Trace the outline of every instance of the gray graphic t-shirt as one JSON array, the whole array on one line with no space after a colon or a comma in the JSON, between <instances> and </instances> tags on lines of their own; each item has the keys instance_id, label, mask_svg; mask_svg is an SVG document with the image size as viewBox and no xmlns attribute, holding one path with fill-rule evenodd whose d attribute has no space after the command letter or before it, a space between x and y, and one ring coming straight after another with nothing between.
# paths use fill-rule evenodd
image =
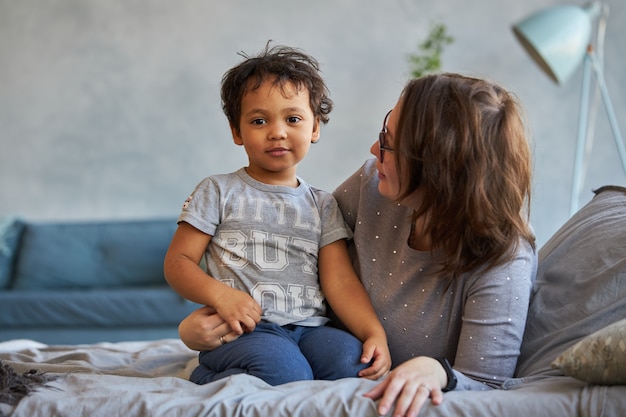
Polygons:
<instances>
[{"instance_id":1,"label":"gray graphic t-shirt","mask_svg":"<svg viewBox=\"0 0 626 417\"><path fill-rule=\"evenodd\" d=\"M243 167L234 173L212 176L201 181L184 205L178 222L184 221L212 237L206 252L207 272L213 277L235 288L248 292L263 308L263 319L280 325L295 324L306 326L317 326L326 323L324 299L319 283L317 265L319 248L341 239L351 237L351 232L345 224L334 197L329 193L312 187L299 178L300 185L296 188L264 184L251 178Z\"/></svg>"}]
</instances>

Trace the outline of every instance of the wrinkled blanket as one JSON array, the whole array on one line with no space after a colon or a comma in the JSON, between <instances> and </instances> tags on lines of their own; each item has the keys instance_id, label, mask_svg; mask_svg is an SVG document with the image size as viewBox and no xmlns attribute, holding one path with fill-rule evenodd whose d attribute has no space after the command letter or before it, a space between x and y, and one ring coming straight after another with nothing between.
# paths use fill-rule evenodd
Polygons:
<instances>
[{"instance_id":1,"label":"wrinkled blanket","mask_svg":"<svg viewBox=\"0 0 626 417\"><path fill-rule=\"evenodd\" d=\"M356 377L334 381L301 381L274 387L252 376L237 375L200 386L186 380L197 363L197 354L189 350L178 340L169 339L158 341L111 343L71 346L47 346L35 342L18 340L0 343L0 360L9 365L19 374L33 371L57 378L37 387L15 405L0 403L0 414L9 417L85 417L90 416L159 417L309 417L316 416L333 417L378 416L375 402L362 396L377 383ZM477 391L457 391L446 393L444 403L439 406L426 405L419 417L521 417L536 416L549 417L578 416L582 417L623 416L626 409L626 386L593 386L568 377L543 375L536 378L511 380L503 390Z\"/></svg>"},{"instance_id":2,"label":"wrinkled blanket","mask_svg":"<svg viewBox=\"0 0 626 417\"><path fill-rule=\"evenodd\" d=\"M256 378L246 375L237 375L207 385L199 386L186 380L197 363L197 354L189 350L178 340L169 339L152 342L132 342L69 346L47 346L28 341L0 343L0 358L20 373L35 369L48 375L59 375L57 379L24 398L12 409L2 404L5 415L13 417L90 416L239 416L322 415L327 409L330 415L351 415L376 416L375 403L361 395L372 387L372 381L355 378L338 381L305 381L273 387Z\"/></svg>"}]
</instances>

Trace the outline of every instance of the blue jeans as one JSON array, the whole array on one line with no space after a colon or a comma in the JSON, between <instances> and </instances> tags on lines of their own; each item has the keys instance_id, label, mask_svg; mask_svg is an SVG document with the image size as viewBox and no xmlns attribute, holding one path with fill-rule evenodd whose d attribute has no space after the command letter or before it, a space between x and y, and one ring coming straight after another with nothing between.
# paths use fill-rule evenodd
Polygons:
<instances>
[{"instance_id":1,"label":"blue jeans","mask_svg":"<svg viewBox=\"0 0 626 417\"><path fill-rule=\"evenodd\" d=\"M263 322L258 324L253 332L244 334L237 339L211 351L202 351L199 356L200 365L191 373L190 380L198 384L203 384L235 374L246 373L260 378L272 385L278 385L294 381L318 379L333 380L348 377L358 377L358 372L370 365L359 362L362 352L362 343L350 333L328 326L308 327L293 325L280 326L276 324Z\"/></svg>"}]
</instances>

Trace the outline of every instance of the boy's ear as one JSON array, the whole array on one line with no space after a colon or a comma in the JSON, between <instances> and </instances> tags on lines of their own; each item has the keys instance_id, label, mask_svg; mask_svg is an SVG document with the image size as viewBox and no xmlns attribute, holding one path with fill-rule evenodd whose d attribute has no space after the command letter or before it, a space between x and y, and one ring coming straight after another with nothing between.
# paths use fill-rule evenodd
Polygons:
<instances>
[{"instance_id":1,"label":"boy's ear","mask_svg":"<svg viewBox=\"0 0 626 417\"><path fill-rule=\"evenodd\" d=\"M236 145L243 145L243 141L241 137L240 131L236 126L230 125L231 132L233 140Z\"/></svg>"},{"instance_id":2,"label":"boy's ear","mask_svg":"<svg viewBox=\"0 0 626 417\"><path fill-rule=\"evenodd\" d=\"M313 128L311 140L311 143L317 143L320 137L320 119L318 118L316 118Z\"/></svg>"}]
</instances>

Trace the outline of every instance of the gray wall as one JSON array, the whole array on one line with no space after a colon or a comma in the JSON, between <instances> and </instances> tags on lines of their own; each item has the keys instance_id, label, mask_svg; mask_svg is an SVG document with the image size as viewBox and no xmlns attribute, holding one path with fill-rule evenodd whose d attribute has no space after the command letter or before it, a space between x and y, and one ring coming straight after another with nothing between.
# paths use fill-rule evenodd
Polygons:
<instances>
[{"instance_id":1,"label":"gray wall","mask_svg":"<svg viewBox=\"0 0 626 417\"><path fill-rule=\"evenodd\" d=\"M177 216L183 201L200 179L208 175L233 170L247 163L242 149L233 144L219 104L219 83L223 72L240 60L237 51L256 52L269 40L302 48L319 59L336 105L329 124L322 129L322 141L314 146L298 172L312 184L331 190L368 158L370 146L377 136L383 115L395 102L409 74L407 55L416 51L433 21L445 23L456 40L444 53L444 69L488 77L516 92L525 106L533 139L535 171L532 217L540 245L568 218L570 189L581 77L580 69L563 87L553 84L528 57L511 34L510 25L535 11L562 1L441 0L436 2L420 0L259 1L73 0L0 0L0 216L17 215L33 220L75 220ZM610 0L611 13L606 40L606 77L622 130L626 132L625 37L626 2ZM597 117L596 139L581 202L591 199L591 188L606 184L626 184L602 106Z\"/></svg>"}]
</instances>

